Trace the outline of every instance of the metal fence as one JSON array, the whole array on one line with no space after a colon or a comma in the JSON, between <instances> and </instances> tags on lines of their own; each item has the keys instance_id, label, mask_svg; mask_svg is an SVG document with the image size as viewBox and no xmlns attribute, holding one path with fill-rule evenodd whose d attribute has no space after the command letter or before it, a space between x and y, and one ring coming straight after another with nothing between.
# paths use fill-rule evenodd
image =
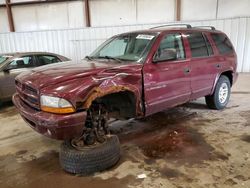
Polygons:
<instances>
[{"instance_id":1,"label":"metal fence","mask_svg":"<svg viewBox=\"0 0 250 188\"><path fill-rule=\"evenodd\" d=\"M101 43L108 38L116 34L129 31L148 28L167 23L155 23L153 24L130 25L122 26L117 26L97 27L72 29L41 31L18 32L12 33L0 33L0 53L12 52L35 51L44 51L58 53L66 56L75 60L81 59L91 52ZM185 22L194 25L192 26L203 25L211 25L216 27L216 29L224 31L232 41L236 49L238 56L238 72L250 72L250 17L241 17L239 18L221 19L215 20L193 21Z\"/></svg>"}]
</instances>

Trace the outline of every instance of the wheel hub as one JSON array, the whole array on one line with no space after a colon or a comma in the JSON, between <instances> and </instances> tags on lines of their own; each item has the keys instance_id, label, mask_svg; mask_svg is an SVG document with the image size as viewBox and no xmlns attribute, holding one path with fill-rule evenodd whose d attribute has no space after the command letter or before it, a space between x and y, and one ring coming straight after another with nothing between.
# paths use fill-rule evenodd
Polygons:
<instances>
[{"instance_id":1,"label":"wheel hub","mask_svg":"<svg viewBox=\"0 0 250 188\"><path fill-rule=\"evenodd\" d=\"M226 83L222 83L221 87L220 85L219 94L219 101L221 104L225 103L228 97L228 90L229 92L228 85Z\"/></svg>"},{"instance_id":2,"label":"wheel hub","mask_svg":"<svg viewBox=\"0 0 250 188\"><path fill-rule=\"evenodd\" d=\"M84 147L86 146L90 146L98 143L102 143L105 142L106 138L109 133L108 128L108 123L107 123L109 118L107 110L104 107L104 105L98 104L93 104L87 113L87 118L85 124L85 128L81 137L74 139L71 140L71 145L77 149L80 150Z\"/></svg>"}]
</instances>

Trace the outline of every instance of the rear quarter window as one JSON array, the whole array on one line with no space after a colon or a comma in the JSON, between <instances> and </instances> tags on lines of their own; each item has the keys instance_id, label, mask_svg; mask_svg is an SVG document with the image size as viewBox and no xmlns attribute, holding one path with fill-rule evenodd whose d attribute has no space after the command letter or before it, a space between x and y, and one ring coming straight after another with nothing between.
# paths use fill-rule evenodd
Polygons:
<instances>
[{"instance_id":1,"label":"rear quarter window","mask_svg":"<svg viewBox=\"0 0 250 188\"><path fill-rule=\"evenodd\" d=\"M208 52L210 56L214 54L212 47L206 35L204 35L205 40L207 45Z\"/></svg>"},{"instance_id":2,"label":"rear quarter window","mask_svg":"<svg viewBox=\"0 0 250 188\"><path fill-rule=\"evenodd\" d=\"M190 46L192 57L205 57L209 56L207 46L202 33L189 33L187 39L188 37L188 41Z\"/></svg>"},{"instance_id":3,"label":"rear quarter window","mask_svg":"<svg viewBox=\"0 0 250 188\"><path fill-rule=\"evenodd\" d=\"M211 34L212 38L214 41L220 54L224 54L228 53L233 52L233 47L230 41L226 35L222 34L214 33L215 34Z\"/></svg>"}]
</instances>

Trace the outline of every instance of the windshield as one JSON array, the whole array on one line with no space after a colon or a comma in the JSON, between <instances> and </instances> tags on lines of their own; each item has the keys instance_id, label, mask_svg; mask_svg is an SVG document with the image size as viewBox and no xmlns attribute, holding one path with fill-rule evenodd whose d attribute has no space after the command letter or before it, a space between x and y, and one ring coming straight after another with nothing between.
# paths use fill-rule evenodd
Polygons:
<instances>
[{"instance_id":1,"label":"windshield","mask_svg":"<svg viewBox=\"0 0 250 188\"><path fill-rule=\"evenodd\" d=\"M0 65L10 57L4 56L0 56Z\"/></svg>"},{"instance_id":2,"label":"windshield","mask_svg":"<svg viewBox=\"0 0 250 188\"><path fill-rule=\"evenodd\" d=\"M100 58L111 59L121 61L136 61L136 62L140 61L146 57L156 35L157 34L144 34L132 33L134 34L121 35L112 38L107 41L94 51L91 55L87 57L88 59L93 58Z\"/></svg>"}]
</instances>

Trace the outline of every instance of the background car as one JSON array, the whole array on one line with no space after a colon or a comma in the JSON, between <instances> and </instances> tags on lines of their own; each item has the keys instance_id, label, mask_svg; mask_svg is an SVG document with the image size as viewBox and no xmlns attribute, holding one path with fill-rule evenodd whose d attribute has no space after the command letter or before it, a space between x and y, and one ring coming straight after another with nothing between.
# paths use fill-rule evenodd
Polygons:
<instances>
[{"instance_id":1,"label":"background car","mask_svg":"<svg viewBox=\"0 0 250 188\"><path fill-rule=\"evenodd\" d=\"M11 100L12 95L15 93L15 78L18 74L36 67L65 61L69 61L70 59L66 57L56 54L44 52L27 52L23 53L12 53L0 54L0 102Z\"/></svg>"}]
</instances>

